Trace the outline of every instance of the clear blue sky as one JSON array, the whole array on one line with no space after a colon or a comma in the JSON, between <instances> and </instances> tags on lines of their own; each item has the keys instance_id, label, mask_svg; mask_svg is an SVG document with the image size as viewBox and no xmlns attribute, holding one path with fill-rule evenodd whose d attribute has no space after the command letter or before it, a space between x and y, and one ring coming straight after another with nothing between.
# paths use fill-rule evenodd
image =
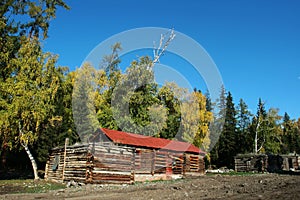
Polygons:
<instances>
[{"instance_id":1,"label":"clear blue sky","mask_svg":"<svg viewBox=\"0 0 300 200\"><path fill-rule=\"evenodd\" d=\"M300 118L300 4L298 0L216 0L175 0L171 1L157 0L148 1L134 0L99 1L95 0L76 1L66 0L72 9L68 11L60 9L56 19L52 21L48 38L44 45L44 50L60 54L59 65L69 66L72 71L79 66L91 50L101 42L111 36L126 30L141 27L157 27L172 28L193 38L205 48L216 64L222 76L226 89L232 93L235 103L242 97L251 110L255 114L259 96L266 102L266 108L274 107L280 109L280 114L286 112L293 118ZM199 86L196 82L193 87L204 89L199 80Z\"/></svg>"}]
</instances>

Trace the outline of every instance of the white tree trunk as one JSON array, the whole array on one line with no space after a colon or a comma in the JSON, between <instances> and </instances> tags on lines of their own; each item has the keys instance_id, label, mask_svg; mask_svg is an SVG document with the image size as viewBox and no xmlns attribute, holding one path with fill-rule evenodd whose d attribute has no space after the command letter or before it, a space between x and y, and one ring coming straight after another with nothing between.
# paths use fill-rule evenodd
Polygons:
<instances>
[{"instance_id":1,"label":"white tree trunk","mask_svg":"<svg viewBox=\"0 0 300 200\"><path fill-rule=\"evenodd\" d=\"M255 135L255 139L254 143L255 141L254 148L255 148L254 151L256 155L258 152L258 146L257 148L258 142L258 132L256 129Z\"/></svg>"},{"instance_id":2,"label":"white tree trunk","mask_svg":"<svg viewBox=\"0 0 300 200\"><path fill-rule=\"evenodd\" d=\"M258 135L260 124L259 118L258 117L257 121L258 119L255 131L254 146L254 153L257 154L258 152Z\"/></svg>"},{"instance_id":3,"label":"white tree trunk","mask_svg":"<svg viewBox=\"0 0 300 200\"><path fill-rule=\"evenodd\" d=\"M254 144L255 148L254 146L254 153L257 154L258 154L259 151L263 148L265 141L265 137L263 137L263 141L261 143L260 147L258 147L259 135L258 137L259 129L260 125L261 125L259 120L258 118L258 123L256 127L255 133ZM260 139L262 139L261 137Z\"/></svg>"},{"instance_id":4,"label":"white tree trunk","mask_svg":"<svg viewBox=\"0 0 300 200\"><path fill-rule=\"evenodd\" d=\"M23 146L31 162L34 174L34 180L38 180L39 178L38 174L37 165L35 160L30 151L28 147L28 145L24 144L23 145Z\"/></svg>"}]
</instances>

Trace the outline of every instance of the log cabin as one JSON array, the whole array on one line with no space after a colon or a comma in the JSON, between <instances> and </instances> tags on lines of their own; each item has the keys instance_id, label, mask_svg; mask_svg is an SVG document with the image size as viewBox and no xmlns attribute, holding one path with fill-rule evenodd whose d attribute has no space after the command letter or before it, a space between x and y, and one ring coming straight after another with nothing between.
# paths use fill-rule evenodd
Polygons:
<instances>
[{"instance_id":1,"label":"log cabin","mask_svg":"<svg viewBox=\"0 0 300 200\"><path fill-rule=\"evenodd\" d=\"M259 172L282 173L288 171L299 171L300 169L300 157L296 154L295 153L291 153L291 154L284 155L284 154L279 155L269 154L238 154L235 158L235 171L240 172Z\"/></svg>"},{"instance_id":2,"label":"log cabin","mask_svg":"<svg viewBox=\"0 0 300 200\"><path fill-rule=\"evenodd\" d=\"M191 144L184 142L153 137L113 130L101 128L90 138L90 142L83 144L68 145L67 142L64 147L57 147L52 149L46 164L45 175L45 180L60 182L73 181L85 183L114 184L131 184L135 182L144 181L177 179L186 176L196 176L203 175L205 171L204 157L205 153L195 146Z\"/></svg>"}]
</instances>

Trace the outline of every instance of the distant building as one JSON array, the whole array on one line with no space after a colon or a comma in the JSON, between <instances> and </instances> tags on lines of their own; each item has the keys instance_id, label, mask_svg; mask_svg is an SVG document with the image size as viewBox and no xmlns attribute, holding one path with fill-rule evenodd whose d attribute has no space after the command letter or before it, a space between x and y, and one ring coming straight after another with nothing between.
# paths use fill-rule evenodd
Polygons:
<instances>
[{"instance_id":1,"label":"distant building","mask_svg":"<svg viewBox=\"0 0 300 200\"><path fill-rule=\"evenodd\" d=\"M235 171L240 172L275 172L294 171L299 170L300 157L296 154L281 155L265 154L240 154L235 157Z\"/></svg>"}]
</instances>

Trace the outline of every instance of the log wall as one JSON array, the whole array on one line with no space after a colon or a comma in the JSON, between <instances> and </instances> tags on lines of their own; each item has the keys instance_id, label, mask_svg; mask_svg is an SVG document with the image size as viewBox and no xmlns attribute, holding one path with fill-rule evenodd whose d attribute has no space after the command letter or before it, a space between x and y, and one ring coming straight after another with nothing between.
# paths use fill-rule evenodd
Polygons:
<instances>
[{"instance_id":1,"label":"log wall","mask_svg":"<svg viewBox=\"0 0 300 200\"><path fill-rule=\"evenodd\" d=\"M112 145L108 143L104 144L97 144L92 147L94 152L93 155L93 163L89 171L88 183L114 184L112 183L118 184L122 184L124 183L129 184L134 182L134 148L129 147Z\"/></svg>"},{"instance_id":2,"label":"log wall","mask_svg":"<svg viewBox=\"0 0 300 200\"><path fill-rule=\"evenodd\" d=\"M75 145L73 146L67 146L66 151L66 159L64 159L65 148L54 148L48 159L46 166L45 173L45 179L52 180L58 182L68 181L73 180L79 182L85 182L86 178L87 168L92 164L86 161L89 155L88 150L88 145ZM59 162L56 168L56 158L59 157Z\"/></svg>"},{"instance_id":3,"label":"log wall","mask_svg":"<svg viewBox=\"0 0 300 200\"><path fill-rule=\"evenodd\" d=\"M51 153L47 162L45 172L45 179L60 182L69 181L73 180L77 182L107 184L129 184L135 182L135 177L142 176L147 176L150 181L152 176L160 176L164 175L168 176L175 175L184 175L191 172L201 174L205 172L205 167L203 157L199 155L188 154L163 150L148 149L114 145L111 143L105 143L99 143L80 145L76 145L58 148L54 148ZM66 155L66 159L64 159L64 155ZM136 180L144 180L138 178Z\"/></svg>"},{"instance_id":4,"label":"log wall","mask_svg":"<svg viewBox=\"0 0 300 200\"><path fill-rule=\"evenodd\" d=\"M267 169L268 165L268 159L267 155L263 154L259 155L250 154L248 155L239 155L235 157L235 171L240 172L263 172Z\"/></svg>"},{"instance_id":5,"label":"log wall","mask_svg":"<svg viewBox=\"0 0 300 200\"><path fill-rule=\"evenodd\" d=\"M294 170L298 170L299 166L298 155L286 155L258 154L259 155L251 154L245 154L243 155L239 155L235 157L235 171L240 172L249 172L253 171L258 172L263 172L265 171L272 172L289 171L290 169Z\"/></svg>"}]
</instances>

